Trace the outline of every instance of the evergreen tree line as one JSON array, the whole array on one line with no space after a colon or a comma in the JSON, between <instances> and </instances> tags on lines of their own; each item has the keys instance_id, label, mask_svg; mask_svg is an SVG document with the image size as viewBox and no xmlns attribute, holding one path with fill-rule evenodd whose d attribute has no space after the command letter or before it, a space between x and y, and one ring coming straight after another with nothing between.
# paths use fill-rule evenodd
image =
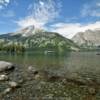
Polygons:
<instances>
[{"instance_id":1,"label":"evergreen tree line","mask_svg":"<svg viewBox=\"0 0 100 100\"><path fill-rule=\"evenodd\" d=\"M0 50L1 52L14 53L21 53L25 52L25 47L24 46L19 44L15 44L13 43L8 45L4 45L4 43L0 43Z\"/></svg>"}]
</instances>

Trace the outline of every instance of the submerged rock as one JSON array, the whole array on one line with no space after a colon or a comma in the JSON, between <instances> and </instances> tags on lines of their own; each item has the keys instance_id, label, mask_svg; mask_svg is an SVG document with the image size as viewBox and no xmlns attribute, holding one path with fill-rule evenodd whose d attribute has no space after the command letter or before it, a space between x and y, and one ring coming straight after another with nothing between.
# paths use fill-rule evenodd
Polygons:
<instances>
[{"instance_id":1,"label":"submerged rock","mask_svg":"<svg viewBox=\"0 0 100 100\"><path fill-rule=\"evenodd\" d=\"M54 76L49 76L48 81L49 81L53 82L61 80L62 82L63 78L59 76L54 75L56 76L52 75Z\"/></svg>"},{"instance_id":2,"label":"submerged rock","mask_svg":"<svg viewBox=\"0 0 100 100\"><path fill-rule=\"evenodd\" d=\"M90 88L88 88L88 90L89 94L94 95L96 94L96 89L92 87Z\"/></svg>"},{"instance_id":3,"label":"submerged rock","mask_svg":"<svg viewBox=\"0 0 100 100\"><path fill-rule=\"evenodd\" d=\"M28 71L32 72L34 75L38 74L38 70L34 67L33 66L29 66L28 69Z\"/></svg>"},{"instance_id":4,"label":"submerged rock","mask_svg":"<svg viewBox=\"0 0 100 100\"><path fill-rule=\"evenodd\" d=\"M8 88L4 90L3 94L7 94L7 93L11 92L12 89L10 88Z\"/></svg>"},{"instance_id":5,"label":"submerged rock","mask_svg":"<svg viewBox=\"0 0 100 100\"><path fill-rule=\"evenodd\" d=\"M15 88L18 87L18 83L12 81L10 82L9 83L9 84L11 88Z\"/></svg>"},{"instance_id":6,"label":"submerged rock","mask_svg":"<svg viewBox=\"0 0 100 100\"><path fill-rule=\"evenodd\" d=\"M33 71L36 70L33 66L29 66L28 69L29 71Z\"/></svg>"},{"instance_id":7,"label":"submerged rock","mask_svg":"<svg viewBox=\"0 0 100 100\"><path fill-rule=\"evenodd\" d=\"M15 68L15 65L9 62L4 61L0 61L0 72L11 70Z\"/></svg>"},{"instance_id":8,"label":"submerged rock","mask_svg":"<svg viewBox=\"0 0 100 100\"><path fill-rule=\"evenodd\" d=\"M49 76L48 77L48 72L46 71L38 71L38 73L33 74L35 75L34 77L35 79L39 79L42 80L40 79L44 80L48 80Z\"/></svg>"},{"instance_id":9,"label":"submerged rock","mask_svg":"<svg viewBox=\"0 0 100 100\"><path fill-rule=\"evenodd\" d=\"M0 75L0 81L4 81L8 80L8 76L6 75Z\"/></svg>"}]
</instances>

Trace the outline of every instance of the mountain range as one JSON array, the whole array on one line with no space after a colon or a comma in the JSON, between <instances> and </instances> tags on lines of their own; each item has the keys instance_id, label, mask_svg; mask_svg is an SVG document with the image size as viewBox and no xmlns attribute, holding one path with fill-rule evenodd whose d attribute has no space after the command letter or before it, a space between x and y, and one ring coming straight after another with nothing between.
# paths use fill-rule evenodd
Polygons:
<instances>
[{"instance_id":1,"label":"mountain range","mask_svg":"<svg viewBox=\"0 0 100 100\"><path fill-rule=\"evenodd\" d=\"M13 50L13 51L17 49L19 45L20 46L22 47L23 46L26 50L39 51L37 50L42 51L51 51L64 52L72 50L77 51L75 50L79 50L79 47L71 40L64 37L57 33L52 32L48 32L44 30L40 29L36 29L34 26L31 26L27 27L16 32L12 33L11 33L0 35L0 45L4 47L3 48L9 47L10 45L10 49L12 46ZM9 51L8 48L7 50Z\"/></svg>"},{"instance_id":2,"label":"mountain range","mask_svg":"<svg viewBox=\"0 0 100 100\"><path fill-rule=\"evenodd\" d=\"M78 33L70 39L64 37L58 33L53 32L49 32L42 29L38 29L33 26L30 26L23 29L18 30L20 31L4 34L0 35L0 47L1 47L0 49L1 51L3 47L4 49L8 47L8 48L12 48L14 49L13 51L18 49L15 48L20 48L22 47L26 49L24 50L41 51L51 51L64 52L73 50L74 51L78 51L83 48L88 49L97 49L99 48L100 50L100 31L99 29L93 30L87 30L84 32L80 32Z\"/></svg>"}]
</instances>

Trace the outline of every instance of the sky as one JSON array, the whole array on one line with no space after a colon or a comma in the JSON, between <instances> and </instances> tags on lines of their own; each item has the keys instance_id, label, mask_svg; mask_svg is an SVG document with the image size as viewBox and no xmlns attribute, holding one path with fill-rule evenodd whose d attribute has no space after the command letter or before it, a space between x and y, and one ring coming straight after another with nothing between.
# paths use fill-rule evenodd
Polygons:
<instances>
[{"instance_id":1,"label":"sky","mask_svg":"<svg viewBox=\"0 0 100 100\"><path fill-rule=\"evenodd\" d=\"M77 32L83 32L89 29L91 30L100 29L100 0L0 0L0 34L3 34L12 32L16 32L16 31L32 25L33 25L37 28L40 28L49 31L53 32L57 32L62 35L68 38L72 38Z\"/></svg>"}]
</instances>

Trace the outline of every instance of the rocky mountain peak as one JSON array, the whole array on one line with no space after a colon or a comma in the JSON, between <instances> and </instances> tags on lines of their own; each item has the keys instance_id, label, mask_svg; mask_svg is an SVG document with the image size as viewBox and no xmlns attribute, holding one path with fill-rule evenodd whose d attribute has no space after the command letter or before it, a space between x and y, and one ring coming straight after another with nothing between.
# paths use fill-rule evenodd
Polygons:
<instances>
[{"instance_id":1,"label":"rocky mountain peak","mask_svg":"<svg viewBox=\"0 0 100 100\"><path fill-rule=\"evenodd\" d=\"M29 26L16 32L13 34L11 35L15 35L20 34L25 37L33 35L39 32L43 32L44 30L37 28L36 29L34 25L30 25L32 26Z\"/></svg>"},{"instance_id":2,"label":"rocky mountain peak","mask_svg":"<svg viewBox=\"0 0 100 100\"><path fill-rule=\"evenodd\" d=\"M97 30L87 30L84 32L80 32L75 35L72 39L74 42L81 46L83 45L86 46L99 46L100 44L100 29L95 29Z\"/></svg>"}]
</instances>

